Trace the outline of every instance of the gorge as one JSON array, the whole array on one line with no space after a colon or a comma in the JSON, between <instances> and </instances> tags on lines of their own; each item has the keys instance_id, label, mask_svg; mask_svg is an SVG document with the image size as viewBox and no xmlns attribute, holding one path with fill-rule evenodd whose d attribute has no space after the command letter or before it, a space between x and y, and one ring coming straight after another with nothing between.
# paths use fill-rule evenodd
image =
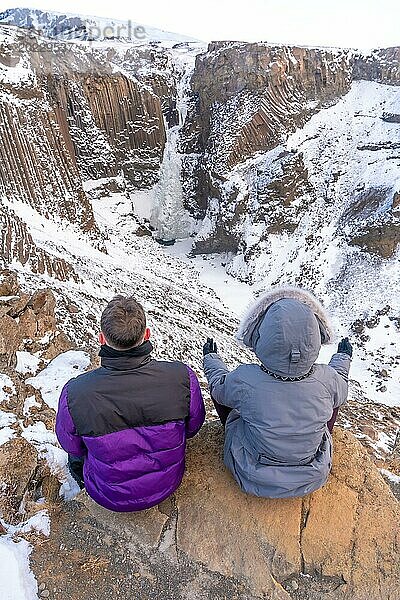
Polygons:
<instances>
[{"instance_id":1,"label":"gorge","mask_svg":"<svg viewBox=\"0 0 400 600\"><path fill-rule=\"evenodd\" d=\"M398 516L400 403L400 48L377 49L368 53L347 49L295 47L227 41L206 44L183 36L148 29L146 39L90 37L91 28L105 29L96 19L25 9L13 9L0 13L0 375L0 448L8 458L0 463L0 534L22 536L20 506L25 505L24 522L31 537L44 535L38 500L45 497L55 534L47 540L54 549L65 543L77 563L105 558L77 548L58 523L65 523L69 510L86 528L92 542L100 529L107 545L122 549L145 540L145 558L132 557L145 590L157 575L150 569L189 569L198 587L178 590L181 598L226 598L333 598L396 598ZM179 524L196 510L186 487L173 504L126 531L81 501L59 505L59 488L64 499L71 499L77 492L65 471L65 458L53 435L57 395L64 380L97 363L97 327L103 304L117 292L136 294L143 301L153 334L157 356L186 361L194 367L207 394L202 368L202 344L205 337L214 334L229 367L253 358L232 339L239 315L230 308L229 295L240 308L270 285L297 284L313 290L329 309L339 336L349 335L354 345L349 404L342 410L337 443L342 459L352 456L348 472L338 462L329 492L336 538L326 539L320 496L286 507L262 521L261 534L248 519L235 491L223 477L231 516L239 513L247 546L242 557L231 538L229 559L212 560L200 544L192 544ZM210 489L221 492L217 476L219 434L211 424L193 450L192 464L204 464L204 447L213 448ZM54 599L63 597L56 573L38 544L32 559L44 581L52 581ZM211 530L214 526L211 495L193 466L190 475L199 495ZM91 597L83 581L64 583L80 600ZM295 524L284 541L280 540L280 527L289 517ZM255 543L257 583L251 582L251 556ZM11 506L1 490L19 489ZM382 542L381 564L374 554L374 538ZM232 564L239 569L245 583L235 582ZM22 467L16 475L6 467L13 460ZM111 558L124 577L120 554ZM218 543L210 537L211 554L218 555ZM116 592L105 584L99 598ZM335 348L331 345L320 357L324 362ZM215 418L207 395L208 420ZM156 240L174 243L163 248ZM363 542L362 526L369 532Z\"/></svg>"}]
</instances>

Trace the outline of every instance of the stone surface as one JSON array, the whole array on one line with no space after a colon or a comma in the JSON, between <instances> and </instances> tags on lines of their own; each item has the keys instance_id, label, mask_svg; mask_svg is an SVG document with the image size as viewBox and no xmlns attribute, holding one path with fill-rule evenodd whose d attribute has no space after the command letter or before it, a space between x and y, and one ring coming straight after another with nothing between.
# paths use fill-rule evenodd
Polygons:
<instances>
[{"instance_id":1,"label":"stone surface","mask_svg":"<svg viewBox=\"0 0 400 600\"><path fill-rule=\"evenodd\" d=\"M398 600L400 572L399 547L400 542L399 505L365 450L351 434L337 428L334 435L334 461L332 473L325 487L304 499L273 500L251 497L242 493L222 463L223 434L220 425L214 422L206 425L198 436L189 443L186 475L176 494L158 507L137 514L116 514L99 507L82 492L74 501L54 507L50 539L43 549L39 544L33 555L33 567L39 581L46 580L49 589L55 588L81 600L115 597L117 584L120 593L138 595L143 600L163 598L202 599L211 598L306 600ZM58 550L59 562L54 561L53 548ZM86 573L94 584L90 590ZM87 565L83 574L78 565ZM61 598L57 591L53 598Z\"/></svg>"},{"instance_id":2,"label":"stone surface","mask_svg":"<svg viewBox=\"0 0 400 600\"><path fill-rule=\"evenodd\" d=\"M179 514L177 530L177 544L191 559L204 564L210 569L228 576L247 580L247 585L257 595L265 594L272 598L283 598L287 597L276 583L301 570L301 557L299 551L299 537L302 499L266 500L244 495L225 468L222 461L222 438L219 426L209 426L202 431L199 438L191 444L187 464L186 476L176 495L176 501Z\"/></svg>"},{"instance_id":3,"label":"stone surface","mask_svg":"<svg viewBox=\"0 0 400 600\"><path fill-rule=\"evenodd\" d=\"M0 363L8 367L15 366L16 360L16 351L20 350L39 351L44 351L43 358L50 360L63 351L71 349L73 345L65 333L58 332L55 314L56 300L52 291L48 288L36 290L33 294L22 292L19 286L17 276L12 277L9 273L4 280L4 285L8 285L7 281L12 279L13 297L2 307L4 311L0 313ZM41 342L46 334L50 334L52 342L43 347Z\"/></svg>"},{"instance_id":4,"label":"stone surface","mask_svg":"<svg viewBox=\"0 0 400 600\"><path fill-rule=\"evenodd\" d=\"M21 519L21 514L18 513L21 503L37 468L37 450L23 438L19 437L10 440L0 447L0 488L2 492L0 495L0 515L7 523L18 523Z\"/></svg>"}]
</instances>

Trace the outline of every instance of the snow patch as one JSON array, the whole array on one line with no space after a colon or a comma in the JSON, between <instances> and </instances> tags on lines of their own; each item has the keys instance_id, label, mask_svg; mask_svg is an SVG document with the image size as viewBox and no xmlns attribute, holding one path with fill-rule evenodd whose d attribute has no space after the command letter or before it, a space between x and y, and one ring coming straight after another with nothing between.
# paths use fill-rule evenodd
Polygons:
<instances>
[{"instance_id":1,"label":"snow patch","mask_svg":"<svg viewBox=\"0 0 400 600\"><path fill-rule=\"evenodd\" d=\"M14 541L7 536L2 536L0 539L0 598L3 600L38 600L38 587L36 579L29 566L29 557L32 549L30 545L27 541L22 539L17 542Z\"/></svg>"},{"instance_id":2,"label":"snow patch","mask_svg":"<svg viewBox=\"0 0 400 600\"><path fill-rule=\"evenodd\" d=\"M11 396L16 394L16 390L13 382L11 378L6 374L0 373L0 403L6 402Z\"/></svg>"},{"instance_id":3,"label":"snow patch","mask_svg":"<svg viewBox=\"0 0 400 600\"><path fill-rule=\"evenodd\" d=\"M24 351L16 351L17 360L17 364L15 369L18 373L25 374L35 374L38 370L41 359L37 356L28 352Z\"/></svg>"},{"instance_id":4,"label":"snow patch","mask_svg":"<svg viewBox=\"0 0 400 600\"><path fill-rule=\"evenodd\" d=\"M69 379L73 378L86 371L90 364L90 358L88 354L82 351L75 351L71 350L61 354L51 361L48 366L35 377L27 379L26 383L31 385L36 389L40 390L43 399L50 408L57 410L58 402L62 388Z\"/></svg>"}]
</instances>

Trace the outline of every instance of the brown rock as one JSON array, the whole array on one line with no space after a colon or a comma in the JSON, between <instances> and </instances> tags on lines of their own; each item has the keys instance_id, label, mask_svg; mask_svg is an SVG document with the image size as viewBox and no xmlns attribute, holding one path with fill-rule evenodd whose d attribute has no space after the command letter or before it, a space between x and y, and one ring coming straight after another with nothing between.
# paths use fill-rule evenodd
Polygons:
<instances>
[{"instance_id":1,"label":"brown rock","mask_svg":"<svg viewBox=\"0 0 400 600\"><path fill-rule=\"evenodd\" d=\"M76 314L80 312L80 311L79 307L72 303L71 303L67 305L67 309L70 314Z\"/></svg>"},{"instance_id":2,"label":"brown rock","mask_svg":"<svg viewBox=\"0 0 400 600\"><path fill-rule=\"evenodd\" d=\"M106 522L108 527L119 534L128 533L128 537L135 541L140 541L141 545L147 547L154 549L158 546L163 529L168 519L168 516L160 512L157 507L136 513L116 513L108 510L98 505L83 491L77 498L86 508L95 519L101 522Z\"/></svg>"},{"instance_id":3,"label":"brown rock","mask_svg":"<svg viewBox=\"0 0 400 600\"><path fill-rule=\"evenodd\" d=\"M49 289L45 289L41 290L37 290L32 296L28 304L28 305L33 311L37 315L45 315L54 316L54 312L56 304L56 301L53 292Z\"/></svg>"},{"instance_id":4,"label":"brown rock","mask_svg":"<svg viewBox=\"0 0 400 600\"><path fill-rule=\"evenodd\" d=\"M60 501L59 490L60 492L60 481L55 475L49 474L43 478L41 483L43 496L45 497L47 501L52 503L56 503Z\"/></svg>"},{"instance_id":5,"label":"brown rock","mask_svg":"<svg viewBox=\"0 0 400 600\"><path fill-rule=\"evenodd\" d=\"M19 327L22 332L25 339L34 339L37 337L38 333L37 318L32 308L27 308L20 317L19 322Z\"/></svg>"},{"instance_id":6,"label":"brown rock","mask_svg":"<svg viewBox=\"0 0 400 600\"><path fill-rule=\"evenodd\" d=\"M176 495L176 501L179 513L177 535L178 547L193 559L204 564L210 569L226 575L245 578L257 593L279 594L275 585L276 580L283 582L289 577L302 571L321 583L321 592L327 581L336 581L338 589L330 598L347 598L355 600L395 598L400 572L399 550L400 538L400 517L398 505L365 451L352 435L339 429L335 431L334 469L326 486L305 499L281 500L260 499L244 495L222 465L221 458L222 436L217 426L207 426L190 445L186 476Z\"/></svg>"},{"instance_id":7,"label":"brown rock","mask_svg":"<svg viewBox=\"0 0 400 600\"><path fill-rule=\"evenodd\" d=\"M222 462L223 431L218 424L211 423L189 444L186 475L176 494L161 505L140 513L120 514L108 511L98 506L83 492L72 502L60 505L58 518L54 521L48 547L39 555L41 563L49 570L51 583L68 587L71 597L80 597L81 583L71 587L68 565L55 569L48 552L49 547L66 547L66 556L73 557L77 536L89 536L96 544L83 544L83 554L77 557L80 563L87 561L88 549L107 547L105 556L112 562L115 558L115 549L122 548L131 572L139 572L153 583L166 568L180 581L178 571L183 566L185 574L195 568L196 577L205 571L214 586L217 581L235 588L226 597L242 597L251 600L267 599L338 600L397 600L398 584L400 572L399 549L400 540L399 505L360 443L350 434L337 428L334 435L334 461L332 473L325 487L304 499L271 500L253 497L242 493ZM218 594L207 593L204 597L225 597ZM175 590L175 598L187 596ZM196 587L196 597L203 597ZM73 528L67 525L72 520Z\"/></svg>"},{"instance_id":8,"label":"brown rock","mask_svg":"<svg viewBox=\"0 0 400 600\"><path fill-rule=\"evenodd\" d=\"M151 237L152 236L152 232L151 231L148 227L144 225L141 225L136 229L135 234L139 237L143 237L147 236Z\"/></svg>"},{"instance_id":9,"label":"brown rock","mask_svg":"<svg viewBox=\"0 0 400 600\"><path fill-rule=\"evenodd\" d=\"M7 313L8 314L12 317L15 318L19 316L22 311L26 308L30 298L30 295L26 293L21 293L18 299L15 300L11 302L11 304L10 308Z\"/></svg>"},{"instance_id":10,"label":"brown rock","mask_svg":"<svg viewBox=\"0 0 400 600\"><path fill-rule=\"evenodd\" d=\"M203 429L199 437L191 444L188 459L186 476L176 495L176 501L179 513L177 532L177 547L195 561L205 564L208 569L239 579L245 579L255 593L272 598L290 598L277 584L275 579L282 580L301 570L301 557L299 551L299 537L302 499L266 500L244 495L225 468L222 461L222 435L219 427L210 426Z\"/></svg>"},{"instance_id":11,"label":"brown rock","mask_svg":"<svg viewBox=\"0 0 400 600\"><path fill-rule=\"evenodd\" d=\"M18 512L23 498L28 489L38 464L37 457L37 450L23 438L18 437L10 440L1 446L0 459L0 513L5 521L9 523L15 523L21 521L21 516Z\"/></svg>"},{"instance_id":12,"label":"brown rock","mask_svg":"<svg viewBox=\"0 0 400 600\"><path fill-rule=\"evenodd\" d=\"M361 432L367 436L371 439L375 441L377 441L379 436L377 430L372 427L368 425L361 425L360 428Z\"/></svg>"},{"instance_id":13,"label":"brown rock","mask_svg":"<svg viewBox=\"0 0 400 600\"><path fill-rule=\"evenodd\" d=\"M383 258L389 258L393 257L400 242L400 225L395 222L388 221L387 223L380 224L368 227L350 240L349 239L349 244L358 246L363 250L379 256Z\"/></svg>"},{"instance_id":14,"label":"brown rock","mask_svg":"<svg viewBox=\"0 0 400 600\"><path fill-rule=\"evenodd\" d=\"M55 317L51 315L44 315L39 317L37 320L37 337L41 338L42 337L49 333L53 334L56 330L57 326Z\"/></svg>"},{"instance_id":15,"label":"brown rock","mask_svg":"<svg viewBox=\"0 0 400 600\"><path fill-rule=\"evenodd\" d=\"M42 355L42 357L48 360L53 360L57 356L62 353L72 349L76 347L75 345L64 332L59 332L54 338L54 339Z\"/></svg>"},{"instance_id":16,"label":"brown rock","mask_svg":"<svg viewBox=\"0 0 400 600\"><path fill-rule=\"evenodd\" d=\"M23 337L22 333L23 329L9 315L4 315L0 320L0 355L3 355L6 363L9 367L13 362L15 357L15 353L18 349L22 341Z\"/></svg>"},{"instance_id":17,"label":"brown rock","mask_svg":"<svg viewBox=\"0 0 400 600\"><path fill-rule=\"evenodd\" d=\"M7 269L2 269L4 270L0 270L0 296L11 296L16 295L19 291L19 287L17 275L13 272Z\"/></svg>"}]
</instances>

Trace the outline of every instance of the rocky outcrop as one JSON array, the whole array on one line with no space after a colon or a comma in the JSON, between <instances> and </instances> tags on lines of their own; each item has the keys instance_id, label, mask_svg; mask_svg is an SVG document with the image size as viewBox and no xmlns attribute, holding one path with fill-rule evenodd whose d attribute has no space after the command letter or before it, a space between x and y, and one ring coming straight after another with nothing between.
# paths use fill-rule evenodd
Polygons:
<instances>
[{"instance_id":1,"label":"rocky outcrop","mask_svg":"<svg viewBox=\"0 0 400 600\"><path fill-rule=\"evenodd\" d=\"M210 44L207 52L198 56L191 84L193 93L181 139L181 150L183 154L183 182L186 206L196 218L206 218L204 229L195 240L193 251L197 253L229 252L239 254L249 266L247 278L251 280L251 265L266 246L269 234L294 233L307 208L321 195L331 204L329 187L338 183L339 194L349 194L340 189L341 171L330 173L323 194L308 180L312 174L305 168L299 178L302 152L281 170L273 167L283 161L272 151L281 146L280 154L287 152L286 141L290 132L302 127L307 120L322 108L335 103L349 91L352 81L363 79L396 86L400 83L399 64L399 48L378 50L367 56L348 51L335 51L226 42ZM361 231L355 231L347 238L367 252L386 258L393 257L399 242L397 221L386 212L375 224L371 222ZM384 130L380 140L365 139L357 145L357 152L378 151L383 160L398 160L398 142L396 137L389 138L389 130ZM397 124L397 116L383 108L378 118L392 124ZM271 163L267 178L262 167L262 156ZM311 158L313 167L318 171L318 156ZM357 190L350 190L356 201ZM288 197L295 201L292 209Z\"/></svg>"},{"instance_id":2,"label":"rocky outcrop","mask_svg":"<svg viewBox=\"0 0 400 600\"><path fill-rule=\"evenodd\" d=\"M111 144L115 149L115 159L119 169L123 171L128 180L135 184L139 188L149 187L157 181L165 143L165 133L162 113L159 98L137 83L126 77L120 75L112 77L86 77L83 82L83 90L97 126L101 130L105 132Z\"/></svg>"},{"instance_id":3,"label":"rocky outcrop","mask_svg":"<svg viewBox=\"0 0 400 600\"><path fill-rule=\"evenodd\" d=\"M15 214L13 210L4 207L0 204L0 222L2 233L2 237L0 241L0 264L5 267L15 260L23 265L27 265L34 273L45 274L63 281L71 279L78 281L78 277L75 272L74 268L64 259L60 257L51 255L41 248L37 246L28 230L27 224Z\"/></svg>"},{"instance_id":4,"label":"rocky outcrop","mask_svg":"<svg viewBox=\"0 0 400 600\"><path fill-rule=\"evenodd\" d=\"M93 179L118 175L121 171L132 186L139 188L149 187L157 181L165 143L165 132L160 100L144 86L122 74L95 74L90 72L69 77L65 75L59 78L46 78L49 94L66 140L73 146L73 151L81 174L84 178Z\"/></svg>"},{"instance_id":5,"label":"rocky outcrop","mask_svg":"<svg viewBox=\"0 0 400 600\"><path fill-rule=\"evenodd\" d=\"M10 440L1 446L0 459L0 515L2 519L8 523L16 524L21 518L19 511L25 495L31 484L35 474L38 464L38 459L37 452L33 446L23 438L20 437Z\"/></svg>"},{"instance_id":6,"label":"rocky outcrop","mask_svg":"<svg viewBox=\"0 0 400 600\"><path fill-rule=\"evenodd\" d=\"M26 350L32 352L44 350L43 343L48 343L50 339L54 340L57 328L56 323L55 310L56 302L53 292L49 289L36 290L32 295L21 290L15 273L3 269L0 273L0 292L5 291L12 293L0 294L0 366L6 368L15 367L16 359L16 352Z\"/></svg>"},{"instance_id":7,"label":"rocky outcrop","mask_svg":"<svg viewBox=\"0 0 400 600\"><path fill-rule=\"evenodd\" d=\"M76 562L94 565L89 574L96 582L91 591L92 598L113 597L115 579L123 593L133 593L142 585L141 598L165 597L165 589L172 584L173 598L191 598L187 587L188 575L191 580L191 592L197 598L205 598L213 588L213 599L235 594L240 598L252 598L319 600L322 596L334 600L390 600L397 599L400 570L399 554L400 534L398 503L361 446L350 434L338 429L334 437L335 453L332 473L325 487L304 499L272 500L251 497L243 494L223 465L221 456L223 439L221 427L215 423L207 425L189 447L186 475L182 484L173 498L150 510L141 513L120 515L101 509L83 494L71 503L54 509L54 526L48 543L34 551L33 564L40 580L45 579L50 588L61 589L71 597L85 598L87 578L70 576ZM123 552L124 560L109 579L96 573L95 564L115 565ZM61 547L65 558L63 569L55 568L49 550Z\"/></svg>"},{"instance_id":8,"label":"rocky outcrop","mask_svg":"<svg viewBox=\"0 0 400 600\"><path fill-rule=\"evenodd\" d=\"M397 199L397 193L393 194L391 189L380 188L367 190L359 195L343 215L342 222L349 226L351 231L348 235L348 241L350 245L358 246L364 250L384 258L389 258L393 257L400 242L400 220Z\"/></svg>"},{"instance_id":9,"label":"rocky outcrop","mask_svg":"<svg viewBox=\"0 0 400 600\"><path fill-rule=\"evenodd\" d=\"M187 201L189 206L191 198L195 196L199 205L204 206L204 196L210 196L218 185L218 177L226 175L229 170L257 152L270 150L286 139L288 133L303 124L317 109L335 100L348 91L352 79L347 52L290 47L274 47L264 44L224 43L211 43L207 52L198 57L191 83L194 96L188 118L183 131L182 149L186 154L204 152L193 173L192 158L187 156L183 175L186 180ZM208 185L204 186L201 173L209 173Z\"/></svg>"},{"instance_id":10,"label":"rocky outcrop","mask_svg":"<svg viewBox=\"0 0 400 600\"><path fill-rule=\"evenodd\" d=\"M389 48L374 49L370 55L356 55L353 60L353 77L355 80L360 79L375 81L386 84L396 85L400 85L400 47L393 47Z\"/></svg>"}]
</instances>

